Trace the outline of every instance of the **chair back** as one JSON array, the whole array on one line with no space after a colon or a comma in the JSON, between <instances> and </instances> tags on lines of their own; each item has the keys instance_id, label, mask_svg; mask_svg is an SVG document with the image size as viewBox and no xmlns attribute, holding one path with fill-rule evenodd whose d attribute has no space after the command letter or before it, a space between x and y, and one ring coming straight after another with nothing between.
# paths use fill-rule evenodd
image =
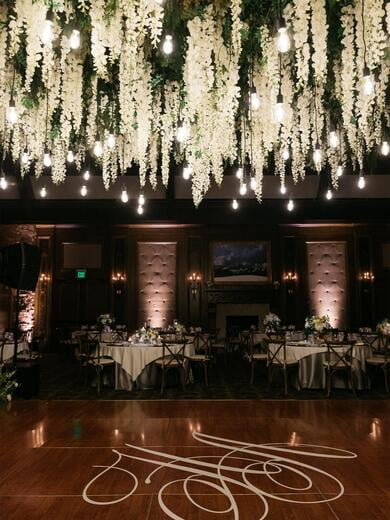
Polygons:
<instances>
[{"instance_id":1,"label":"chair back","mask_svg":"<svg viewBox=\"0 0 390 520\"><path fill-rule=\"evenodd\" d=\"M247 354L251 357L252 357L253 351L253 334L249 331L245 330L240 332L240 341L241 345Z\"/></svg>"},{"instance_id":2,"label":"chair back","mask_svg":"<svg viewBox=\"0 0 390 520\"><path fill-rule=\"evenodd\" d=\"M201 332L197 332L195 338L195 349L197 353L201 353L207 355L209 355L210 345L210 339L209 334Z\"/></svg>"},{"instance_id":3,"label":"chair back","mask_svg":"<svg viewBox=\"0 0 390 520\"><path fill-rule=\"evenodd\" d=\"M265 340L267 349L267 364L268 366L272 365L285 366L286 362L286 342L284 338L282 339L271 339Z\"/></svg>"},{"instance_id":4,"label":"chair back","mask_svg":"<svg viewBox=\"0 0 390 520\"><path fill-rule=\"evenodd\" d=\"M185 348L187 344L187 340L183 340L172 342L168 342L164 337L162 341L164 365L165 368L173 367L175 360L180 367L184 368L185 358ZM180 348L177 350L173 347L177 347L179 344Z\"/></svg>"},{"instance_id":5,"label":"chair back","mask_svg":"<svg viewBox=\"0 0 390 520\"><path fill-rule=\"evenodd\" d=\"M128 332L124 329L125 330L120 329L122 330L116 330L112 332L112 341L126 341L127 339Z\"/></svg>"},{"instance_id":6,"label":"chair back","mask_svg":"<svg viewBox=\"0 0 390 520\"><path fill-rule=\"evenodd\" d=\"M374 354L376 353L380 353L381 343L381 338L380 334L376 333L368 332L360 332L360 337L365 346L369 348Z\"/></svg>"},{"instance_id":7,"label":"chair back","mask_svg":"<svg viewBox=\"0 0 390 520\"><path fill-rule=\"evenodd\" d=\"M90 339L87 334L85 335L81 335L78 337L80 354L80 358L87 361L93 358L97 358L98 364L100 361L100 342L95 339Z\"/></svg>"},{"instance_id":8,"label":"chair back","mask_svg":"<svg viewBox=\"0 0 390 520\"><path fill-rule=\"evenodd\" d=\"M355 341L341 342L331 342L327 341L326 344L327 349L326 354L326 361L328 366L333 369L344 368L348 368L351 364L354 356L353 356L355 345Z\"/></svg>"},{"instance_id":9,"label":"chair back","mask_svg":"<svg viewBox=\"0 0 390 520\"><path fill-rule=\"evenodd\" d=\"M86 331L86 336L89 342L100 342L101 338L101 333L98 331L88 330L90 331Z\"/></svg>"},{"instance_id":10,"label":"chair back","mask_svg":"<svg viewBox=\"0 0 390 520\"><path fill-rule=\"evenodd\" d=\"M4 355L5 341L4 335L0 340L0 368L3 365L4 361Z\"/></svg>"},{"instance_id":11,"label":"chair back","mask_svg":"<svg viewBox=\"0 0 390 520\"><path fill-rule=\"evenodd\" d=\"M267 333L268 339L272 342L276 342L285 341L286 336L286 332L281 330L276 332L271 332Z\"/></svg>"}]
</instances>

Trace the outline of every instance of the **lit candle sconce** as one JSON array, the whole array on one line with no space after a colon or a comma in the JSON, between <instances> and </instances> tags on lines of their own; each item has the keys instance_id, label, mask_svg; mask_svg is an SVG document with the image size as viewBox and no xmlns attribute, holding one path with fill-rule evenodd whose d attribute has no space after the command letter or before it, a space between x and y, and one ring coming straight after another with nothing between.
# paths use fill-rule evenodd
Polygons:
<instances>
[{"instance_id":1,"label":"lit candle sconce","mask_svg":"<svg viewBox=\"0 0 390 520\"><path fill-rule=\"evenodd\" d=\"M125 275L121 272L117 272L112 275L112 279L114 286L115 293L120 296L122 293L123 286L126 279Z\"/></svg>"},{"instance_id":2,"label":"lit candle sconce","mask_svg":"<svg viewBox=\"0 0 390 520\"><path fill-rule=\"evenodd\" d=\"M284 280L289 282L293 281L297 281L297 274L292 272L286 272L284 276Z\"/></svg>"},{"instance_id":3,"label":"lit candle sconce","mask_svg":"<svg viewBox=\"0 0 390 520\"><path fill-rule=\"evenodd\" d=\"M201 281L201 277L200 273L194 272L192 272L188 277L189 287L193 298L197 298L196 297L200 288Z\"/></svg>"},{"instance_id":4,"label":"lit candle sconce","mask_svg":"<svg viewBox=\"0 0 390 520\"><path fill-rule=\"evenodd\" d=\"M294 292L294 285L296 281L297 283L298 278L297 274L294 272L289 271L284 274L283 279L286 284L288 294L293 294Z\"/></svg>"},{"instance_id":5,"label":"lit candle sconce","mask_svg":"<svg viewBox=\"0 0 390 520\"><path fill-rule=\"evenodd\" d=\"M41 273L39 279L39 280L41 283L45 283L49 282L50 278L46 273Z\"/></svg>"},{"instance_id":6,"label":"lit candle sconce","mask_svg":"<svg viewBox=\"0 0 390 520\"><path fill-rule=\"evenodd\" d=\"M375 278L374 274L370 271L365 271L360 274L360 280L366 282L373 282Z\"/></svg>"}]
</instances>

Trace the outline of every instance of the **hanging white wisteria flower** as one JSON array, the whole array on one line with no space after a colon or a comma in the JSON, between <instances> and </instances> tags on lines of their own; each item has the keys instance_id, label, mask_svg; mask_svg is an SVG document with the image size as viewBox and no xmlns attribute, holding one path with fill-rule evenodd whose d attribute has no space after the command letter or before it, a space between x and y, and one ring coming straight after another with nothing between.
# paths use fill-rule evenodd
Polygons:
<instances>
[{"instance_id":1,"label":"hanging white wisteria flower","mask_svg":"<svg viewBox=\"0 0 390 520\"><path fill-rule=\"evenodd\" d=\"M173 162L188 164L194 205L199 205L213 184L220 186L229 165L247 166L245 175L252 177L252 188L258 202L263 198L263 175L271 169L284 185L290 172L295 183L304 179L307 170L330 171L332 186L338 188L340 167L363 167L366 154L379 150L383 137L390 131L389 90L390 60L388 50L390 23L390 4L381 0L361 0L329 3L324 0L292 0L282 3L283 11L278 13L273 0L265 0L263 9L251 10L240 0L221 2L186 0L182 3L151 0L79 1L11 0L0 4L0 119L0 140L3 148L21 172L50 173L54 183L64 182L67 174L91 162L108 190L128 168L138 167L140 187L144 187L148 181L155 190L161 177L162 186L168 187ZM283 16L291 45L282 54L275 43L275 16ZM162 53L162 35L172 36L172 53ZM337 147L330 147L328 135L330 125L337 128ZM80 45L72 45L70 38L73 29L80 32ZM42 163L45 150L50 152L50 165ZM249 102L255 92L256 111ZM76 160L67 163L70 150Z\"/></svg>"}]
</instances>

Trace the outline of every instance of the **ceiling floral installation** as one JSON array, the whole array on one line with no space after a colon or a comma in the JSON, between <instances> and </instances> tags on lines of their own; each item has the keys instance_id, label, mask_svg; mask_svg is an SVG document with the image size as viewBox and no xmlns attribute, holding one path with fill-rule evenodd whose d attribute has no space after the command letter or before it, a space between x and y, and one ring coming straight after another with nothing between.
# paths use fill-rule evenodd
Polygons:
<instances>
[{"instance_id":1,"label":"ceiling floral installation","mask_svg":"<svg viewBox=\"0 0 390 520\"><path fill-rule=\"evenodd\" d=\"M374 154L389 154L389 135L390 3L379 0L293 0L289 1L221 0L214 1L198 0L0 0L0 140L2 161L9 156L20 169L21 174L50 174L54 184L63 182L71 167L79 172L88 167L101 172L106 190L122 176L137 168L141 189L149 182L154 189L160 182L167 186L174 164L184 168L183 176L191 182L194 205L198 206L213 183L221 184L226 171L235 170L242 196L251 188L261 202L263 173L268 170L279 176L282 189L288 174L295 182L303 181L308 171L327 176L335 189L344 168L364 173L367 158Z\"/></svg>"}]
</instances>

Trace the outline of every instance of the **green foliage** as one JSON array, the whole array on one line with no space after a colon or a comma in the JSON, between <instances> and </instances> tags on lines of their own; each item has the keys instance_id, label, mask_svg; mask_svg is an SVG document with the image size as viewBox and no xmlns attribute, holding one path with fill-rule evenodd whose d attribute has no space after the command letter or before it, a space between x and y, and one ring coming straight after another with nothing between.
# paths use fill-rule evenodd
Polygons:
<instances>
[{"instance_id":1,"label":"green foliage","mask_svg":"<svg viewBox=\"0 0 390 520\"><path fill-rule=\"evenodd\" d=\"M4 366L0 366L0 401L10 401L15 390L18 386L18 383L14 380L15 371L10 370L5 368Z\"/></svg>"}]
</instances>

